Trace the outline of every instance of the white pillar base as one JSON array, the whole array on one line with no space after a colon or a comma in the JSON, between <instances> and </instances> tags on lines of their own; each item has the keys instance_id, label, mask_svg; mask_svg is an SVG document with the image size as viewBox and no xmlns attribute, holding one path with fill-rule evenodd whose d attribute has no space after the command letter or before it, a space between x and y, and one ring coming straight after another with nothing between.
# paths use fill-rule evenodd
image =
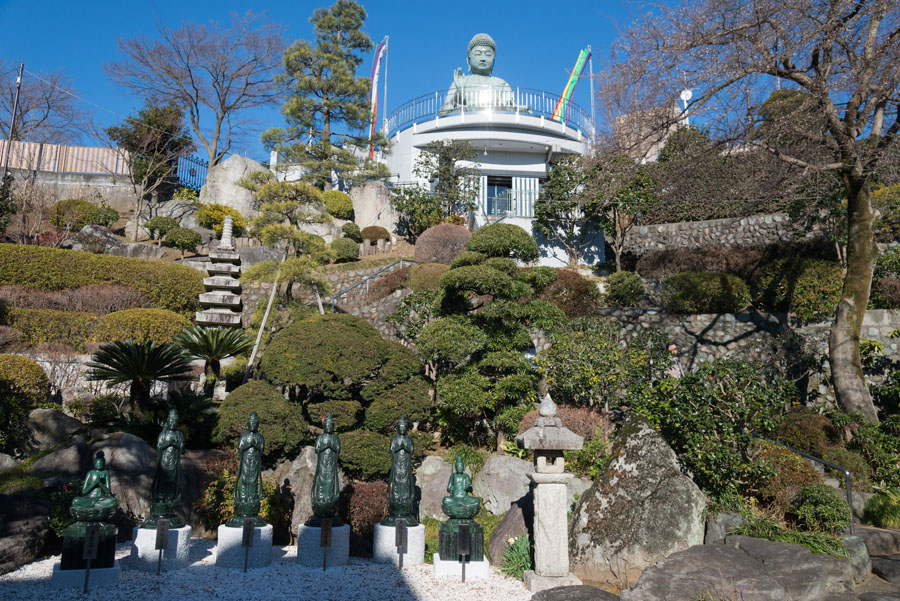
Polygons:
<instances>
[{"instance_id":1,"label":"white pillar base","mask_svg":"<svg viewBox=\"0 0 900 601\"><path fill-rule=\"evenodd\" d=\"M85 570L78 569L74 570L61 570L59 562L53 565L53 570L51 581L52 587L58 589L63 588L76 587L82 589L84 585L85 575ZM110 568L90 569L88 588L111 586L118 583L120 572L119 562L115 562L114 567Z\"/></svg>"},{"instance_id":2,"label":"white pillar base","mask_svg":"<svg viewBox=\"0 0 900 601\"><path fill-rule=\"evenodd\" d=\"M321 528L302 524L298 526L296 562L306 567L322 569L324 564L328 568L335 566L343 566L349 564L349 547L350 529L349 525L332 528L331 545L327 550L327 563L323 563L323 554L326 550L320 547Z\"/></svg>"},{"instance_id":3,"label":"white pillar base","mask_svg":"<svg viewBox=\"0 0 900 601\"><path fill-rule=\"evenodd\" d=\"M155 549L156 539L156 530L134 527L133 534L131 553L127 567L143 571L156 571L159 558L159 551ZM169 529L167 548L163 550L162 562L159 571L164 572L179 570L188 566L189 562L190 539L192 530L191 526L185 526L181 528Z\"/></svg>"},{"instance_id":4,"label":"white pillar base","mask_svg":"<svg viewBox=\"0 0 900 601\"><path fill-rule=\"evenodd\" d=\"M243 569L245 558L245 549L242 545L243 528L237 528L229 527L223 524L218 527L218 539L216 547L216 566L226 568ZM268 525L254 528L253 544L247 553L247 569L270 566L272 555L272 547L273 525Z\"/></svg>"},{"instance_id":5,"label":"white pillar base","mask_svg":"<svg viewBox=\"0 0 900 601\"><path fill-rule=\"evenodd\" d=\"M399 559L398 550L395 544L395 527L376 524L374 529L373 560L377 562L391 562L399 566ZM419 565L424 564L425 538L425 526L421 524L414 527L407 528L407 545L403 552L403 560L404 566Z\"/></svg>"},{"instance_id":6,"label":"white pillar base","mask_svg":"<svg viewBox=\"0 0 900 601\"><path fill-rule=\"evenodd\" d=\"M460 580L462 576L462 564L457 560L442 560L437 553L433 555L434 576L438 578L445 577L452 577ZM490 564L486 558L481 561L475 562L466 562L465 571L466 580L475 579L482 579L490 577Z\"/></svg>"}]
</instances>

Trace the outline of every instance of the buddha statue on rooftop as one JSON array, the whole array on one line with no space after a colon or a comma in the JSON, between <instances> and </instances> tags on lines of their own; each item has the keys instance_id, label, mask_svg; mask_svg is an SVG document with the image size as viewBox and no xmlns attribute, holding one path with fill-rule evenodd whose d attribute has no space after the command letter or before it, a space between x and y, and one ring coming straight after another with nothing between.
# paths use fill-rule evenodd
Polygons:
<instances>
[{"instance_id":1,"label":"buddha statue on rooftop","mask_svg":"<svg viewBox=\"0 0 900 601\"><path fill-rule=\"evenodd\" d=\"M470 40L467 51L467 63L471 74L464 76L460 67L454 72L454 80L447 92L445 101L440 113L445 114L459 110L465 110L481 108L514 108L514 96L511 88L505 80L491 75L496 57L496 45L491 36L485 33L478 33Z\"/></svg>"},{"instance_id":2,"label":"buddha statue on rooftop","mask_svg":"<svg viewBox=\"0 0 900 601\"><path fill-rule=\"evenodd\" d=\"M105 455L103 451L98 451L94 460L93 469L89 471L85 477L82 489L82 496L76 497L71 504L70 513L80 522L103 522L110 519L116 513L117 501L111 492L110 475L106 468Z\"/></svg>"}]
</instances>

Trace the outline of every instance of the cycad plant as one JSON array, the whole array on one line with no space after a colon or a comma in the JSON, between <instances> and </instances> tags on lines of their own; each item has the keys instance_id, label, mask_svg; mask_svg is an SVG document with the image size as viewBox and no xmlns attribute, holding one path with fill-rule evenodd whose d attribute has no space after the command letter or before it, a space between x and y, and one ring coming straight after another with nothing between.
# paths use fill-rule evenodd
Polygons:
<instances>
[{"instance_id":1,"label":"cycad plant","mask_svg":"<svg viewBox=\"0 0 900 601\"><path fill-rule=\"evenodd\" d=\"M241 330L221 327L209 327L193 326L182 331L175 339L174 343L182 349L190 357L205 360L205 372L208 379L220 379L221 359L249 351L252 346L252 341Z\"/></svg>"},{"instance_id":2,"label":"cycad plant","mask_svg":"<svg viewBox=\"0 0 900 601\"><path fill-rule=\"evenodd\" d=\"M113 384L130 383L130 399L135 417L144 420L150 409L151 400L150 395L154 381L183 381L191 379L191 367L188 359L180 348L172 344L149 341L145 342L135 342L128 340L104 344L93 356L89 364L88 379L106 381Z\"/></svg>"}]
</instances>

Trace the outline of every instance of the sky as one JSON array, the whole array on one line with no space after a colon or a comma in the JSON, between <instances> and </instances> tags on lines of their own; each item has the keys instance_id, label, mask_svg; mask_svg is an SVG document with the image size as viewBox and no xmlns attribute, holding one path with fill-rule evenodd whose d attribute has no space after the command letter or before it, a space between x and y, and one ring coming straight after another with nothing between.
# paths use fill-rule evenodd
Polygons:
<instances>
[{"instance_id":1,"label":"sky","mask_svg":"<svg viewBox=\"0 0 900 601\"><path fill-rule=\"evenodd\" d=\"M363 29L375 43L389 35L389 46L386 69L388 114L405 101L449 87L456 67L466 68L466 45L476 32L489 32L498 45L494 74L511 84L560 94L581 48L592 45L595 70L608 55L618 29L626 28L638 6L632 3L591 0L569 0L565 3L495 0L478 2L378 1L361 2L369 15ZM37 74L60 70L65 73L100 126L115 124L138 109L144 102L109 81L102 66L121 57L116 38L128 39L140 35L157 36L157 23L176 28L183 22L228 21L230 12L265 11L267 18L285 26L287 41L314 38L309 18L315 8L328 6L328 0L245 2L231 0L207 1L140 0L136 1L0 0L0 57L8 66L24 63L27 70ZM256 129L232 146L232 152L267 161L269 156L259 140L259 132L285 124L277 106L255 109L250 114ZM585 108L589 107L587 79L580 81L573 100ZM372 54L366 56L358 74L368 76L372 65Z\"/></svg>"}]
</instances>

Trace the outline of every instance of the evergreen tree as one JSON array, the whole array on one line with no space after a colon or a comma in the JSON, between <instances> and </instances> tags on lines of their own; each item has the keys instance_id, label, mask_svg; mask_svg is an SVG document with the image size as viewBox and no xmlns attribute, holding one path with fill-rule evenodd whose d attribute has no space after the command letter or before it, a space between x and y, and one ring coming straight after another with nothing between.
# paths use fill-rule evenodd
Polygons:
<instances>
[{"instance_id":1,"label":"evergreen tree","mask_svg":"<svg viewBox=\"0 0 900 601\"><path fill-rule=\"evenodd\" d=\"M352 0L337 0L331 7L316 9L310 20L314 23L315 45L306 40L296 41L284 54L285 73L278 77L289 93L282 110L286 117L287 127L271 129L263 134L263 144L282 152L290 162L299 163L306 171L305 179L326 190L332 189L332 172L346 180L361 180L370 177L386 177L387 173L383 165L363 159L362 149L368 146L369 138L351 135L355 132L367 131L370 116L368 99L369 79L355 75L364 58L359 54L372 51L373 45L368 35L361 30L367 15L364 9ZM375 144L382 147L385 141L379 134ZM336 131L341 124L345 132Z\"/></svg>"}]
</instances>

